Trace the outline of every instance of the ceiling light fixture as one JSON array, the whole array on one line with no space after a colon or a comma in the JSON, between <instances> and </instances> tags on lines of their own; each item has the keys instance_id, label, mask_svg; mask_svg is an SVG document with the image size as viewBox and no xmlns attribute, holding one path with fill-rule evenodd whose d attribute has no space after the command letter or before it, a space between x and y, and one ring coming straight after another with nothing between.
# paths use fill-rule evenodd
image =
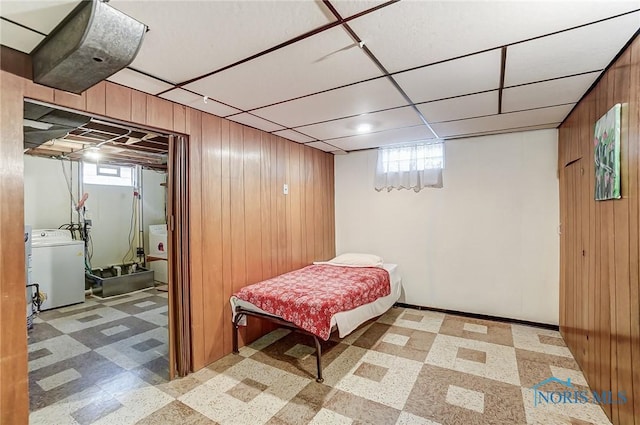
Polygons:
<instances>
[{"instance_id":1,"label":"ceiling light fixture","mask_svg":"<svg viewBox=\"0 0 640 425\"><path fill-rule=\"evenodd\" d=\"M100 157L101 156L100 149L97 147L92 147L87 150L84 154L85 158L97 161Z\"/></svg>"},{"instance_id":2,"label":"ceiling light fixture","mask_svg":"<svg viewBox=\"0 0 640 425\"><path fill-rule=\"evenodd\" d=\"M364 123L357 126L356 131L360 133L366 133L372 130L372 125L367 123Z\"/></svg>"}]
</instances>

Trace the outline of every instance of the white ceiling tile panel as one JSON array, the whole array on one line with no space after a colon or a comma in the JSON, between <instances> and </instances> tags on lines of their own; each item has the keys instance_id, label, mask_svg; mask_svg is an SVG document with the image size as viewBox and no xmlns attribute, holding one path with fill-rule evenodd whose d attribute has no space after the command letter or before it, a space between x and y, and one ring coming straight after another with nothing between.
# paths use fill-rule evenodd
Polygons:
<instances>
[{"instance_id":1,"label":"white ceiling tile panel","mask_svg":"<svg viewBox=\"0 0 640 425\"><path fill-rule=\"evenodd\" d=\"M622 47L640 27L640 12L631 14L602 22L508 47L507 52L505 74L505 85L507 86L532 82L579 73L604 69L618 53Z\"/></svg>"},{"instance_id":2,"label":"white ceiling tile panel","mask_svg":"<svg viewBox=\"0 0 640 425\"><path fill-rule=\"evenodd\" d=\"M372 148L388 145L407 143L423 140L433 139L434 137L430 130L424 125L396 129L336 139L330 140L330 143L346 151L352 150Z\"/></svg>"},{"instance_id":3,"label":"white ceiling tile panel","mask_svg":"<svg viewBox=\"0 0 640 425\"><path fill-rule=\"evenodd\" d=\"M283 127L247 113L241 113L243 114L234 115L227 118L233 121L253 127L268 132L276 131L284 129Z\"/></svg>"},{"instance_id":4,"label":"white ceiling tile panel","mask_svg":"<svg viewBox=\"0 0 640 425\"><path fill-rule=\"evenodd\" d=\"M395 128L412 126L422 124L418 114L410 107L404 107L396 109L368 114L364 114L354 117L306 126L298 128L302 132L321 140L350 136L359 134L358 127L361 125L366 124L370 126L370 132L380 131Z\"/></svg>"},{"instance_id":5,"label":"white ceiling tile panel","mask_svg":"<svg viewBox=\"0 0 640 425\"><path fill-rule=\"evenodd\" d=\"M328 144L323 142L311 142L313 143L309 143L306 145L326 152L330 152L340 150L334 146Z\"/></svg>"},{"instance_id":6,"label":"white ceiling tile panel","mask_svg":"<svg viewBox=\"0 0 640 425\"><path fill-rule=\"evenodd\" d=\"M599 76L601 72L595 72L577 76L564 78L509 88L503 89L503 112L508 112L563 104L568 103L576 103Z\"/></svg>"},{"instance_id":7,"label":"white ceiling tile panel","mask_svg":"<svg viewBox=\"0 0 640 425\"><path fill-rule=\"evenodd\" d=\"M312 141L316 139L307 136L296 131L292 130L283 130L272 133L274 134L288 139L294 141L301 143L307 143Z\"/></svg>"},{"instance_id":8,"label":"white ceiling tile panel","mask_svg":"<svg viewBox=\"0 0 640 425\"><path fill-rule=\"evenodd\" d=\"M180 82L196 77L231 64L291 39L335 20L321 2L307 1L138 1L111 0L111 5L148 25L151 29L146 35L141 49L134 62L134 67L157 75L169 81Z\"/></svg>"},{"instance_id":9,"label":"white ceiling tile panel","mask_svg":"<svg viewBox=\"0 0 640 425\"><path fill-rule=\"evenodd\" d=\"M637 9L638 1L615 1L602 0L585 2L563 1L546 2L530 1L402 1L350 21L350 25L387 69L393 72L508 44L572 27Z\"/></svg>"},{"instance_id":10,"label":"white ceiling tile panel","mask_svg":"<svg viewBox=\"0 0 640 425\"><path fill-rule=\"evenodd\" d=\"M161 95L160 97L209 113L222 117L241 112L240 110L233 108L210 99L209 98L205 104L203 96L199 96L187 91L180 89L175 89Z\"/></svg>"},{"instance_id":11,"label":"white ceiling tile panel","mask_svg":"<svg viewBox=\"0 0 640 425\"><path fill-rule=\"evenodd\" d=\"M395 87L391 84L387 78L379 78L374 80L361 83L276 105L252 111L257 115L283 124L292 127L353 115L405 105L408 104Z\"/></svg>"},{"instance_id":12,"label":"white ceiling tile panel","mask_svg":"<svg viewBox=\"0 0 640 425\"><path fill-rule=\"evenodd\" d=\"M52 31L81 1L75 0L69 1L59 0L31 1L2 1L0 5L0 16L4 17L25 26L46 34ZM2 22L3 27L7 22Z\"/></svg>"},{"instance_id":13,"label":"white ceiling tile panel","mask_svg":"<svg viewBox=\"0 0 640 425\"><path fill-rule=\"evenodd\" d=\"M531 126L562 122L574 105L564 105L552 107L497 115L486 117L432 124L433 128L440 137L446 137L496 131Z\"/></svg>"},{"instance_id":14,"label":"white ceiling tile panel","mask_svg":"<svg viewBox=\"0 0 640 425\"><path fill-rule=\"evenodd\" d=\"M501 56L500 50L491 51L433 65L411 71L399 73L393 76L413 102L417 103L499 88L500 80Z\"/></svg>"},{"instance_id":15,"label":"white ceiling tile panel","mask_svg":"<svg viewBox=\"0 0 640 425\"><path fill-rule=\"evenodd\" d=\"M513 129L499 130L490 131L484 132L480 132L472 134L463 135L459 137L450 137L450 139L466 138L472 136L477 136L490 135L511 133L518 132L530 131L546 129L553 129L558 127L562 123L558 122L557 123L553 123L531 126L521 127Z\"/></svg>"},{"instance_id":16,"label":"white ceiling tile panel","mask_svg":"<svg viewBox=\"0 0 640 425\"><path fill-rule=\"evenodd\" d=\"M108 78L108 80L137 90L152 94L156 94L165 90L172 88L173 86L164 82L129 69L125 68Z\"/></svg>"},{"instance_id":17,"label":"white ceiling tile panel","mask_svg":"<svg viewBox=\"0 0 640 425\"><path fill-rule=\"evenodd\" d=\"M417 106L422 113L426 120L430 123L468 118L494 114L498 114L498 90L495 91L465 96L439 101L422 104Z\"/></svg>"},{"instance_id":18,"label":"white ceiling tile panel","mask_svg":"<svg viewBox=\"0 0 640 425\"><path fill-rule=\"evenodd\" d=\"M556 1L462 1L401 1L348 22L399 83L441 136L496 133L518 128L557 125L596 78L598 72L560 79L569 75L604 69L640 26L640 0ZM401 143L419 136L408 132L427 132L426 138L433 136L412 109L404 107L405 102L384 77L363 83L359 81L382 76L379 70L342 27L336 27L186 86L213 99L204 104L201 97L175 88L161 97L281 135L301 143L330 139L343 143L342 150L375 146L391 139ZM158 0L111 0L110 4L151 27L132 67L175 84L226 66L335 20L320 1L208 1L170 2ZM75 0L0 1L0 16L48 34L79 2ZM44 37L4 20L0 28L0 43L29 53ZM108 79L154 95L173 86L132 70L123 70ZM502 110L516 112L478 118L459 119L496 112L496 92L480 93L498 88L500 71L500 46L508 45ZM383 3L379 0L332 1L341 16L348 17ZM373 125L372 133L358 134L357 125L365 122ZM253 116L235 108L258 109ZM308 137L286 128L295 126ZM623 13L628 15L590 24ZM410 71L403 70L430 64L434 64ZM555 80L528 85L547 78Z\"/></svg>"},{"instance_id":19,"label":"white ceiling tile panel","mask_svg":"<svg viewBox=\"0 0 640 425\"><path fill-rule=\"evenodd\" d=\"M381 75L380 71L351 38L342 27L336 27L266 55L190 84L185 87L246 110L356 82Z\"/></svg>"},{"instance_id":20,"label":"white ceiling tile panel","mask_svg":"<svg viewBox=\"0 0 640 425\"><path fill-rule=\"evenodd\" d=\"M335 0L331 1L332 6L333 5L343 18L347 18L354 15L364 11L368 10L386 2L386 0L349 0L351 1L343 0Z\"/></svg>"},{"instance_id":21,"label":"white ceiling tile panel","mask_svg":"<svg viewBox=\"0 0 640 425\"><path fill-rule=\"evenodd\" d=\"M21 51L29 54L45 37L6 21L2 21L0 28L0 44L7 46L13 49Z\"/></svg>"}]
</instances>

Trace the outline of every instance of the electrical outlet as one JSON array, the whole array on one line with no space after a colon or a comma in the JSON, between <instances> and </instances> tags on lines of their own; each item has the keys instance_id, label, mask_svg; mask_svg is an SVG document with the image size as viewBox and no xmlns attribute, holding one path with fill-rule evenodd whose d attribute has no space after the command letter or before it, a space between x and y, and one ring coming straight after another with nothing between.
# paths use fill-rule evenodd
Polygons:
<instances>
[{"instance_id":1,"label":"electrical outlet","mask_svg":"<svg viewBox=\"0 0 640 425\"><path fill-rule=\"evenodd\" d=\"M285 183L283 186L283 193L284 195L288 195L289 191L288 184Z\"/></svg>"}]
</instances>

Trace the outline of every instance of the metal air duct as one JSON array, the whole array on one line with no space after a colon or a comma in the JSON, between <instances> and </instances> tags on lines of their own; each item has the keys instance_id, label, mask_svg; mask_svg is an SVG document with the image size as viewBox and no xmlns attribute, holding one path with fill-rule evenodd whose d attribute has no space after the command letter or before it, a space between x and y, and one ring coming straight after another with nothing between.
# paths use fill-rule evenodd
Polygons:
<instances>
[{"instance_id":1,"label":"metal air duct","mask_svg":"<svg viewBox=\"0 0 640 425\"><path fill-rule=\"evenodd\" d=\"M84 115L56 109L39 104L24 101L24 121L23 125L24 141L24 146L26 149L35 148L50 140L66 136L71 131L88 123L91 119L91 117Z\"/></svg>"},{"instance_id":2,"label":"metal air duct","mask_svg":"<svg viewBox=\"0 0 640 425\"><path fill-rule=\"evenodd\" d=\"M78 94L107 78L130 64L138 53L146 30L145 25L99 0L92 0L81 2L31 53L33 65L33 81L39 84Z\"/></svg>"}]
</instances>

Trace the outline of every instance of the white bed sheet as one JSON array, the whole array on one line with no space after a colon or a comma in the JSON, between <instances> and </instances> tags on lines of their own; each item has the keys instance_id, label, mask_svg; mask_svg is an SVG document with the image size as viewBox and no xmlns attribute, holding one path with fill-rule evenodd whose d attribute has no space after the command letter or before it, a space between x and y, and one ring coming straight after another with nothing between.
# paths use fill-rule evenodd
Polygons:
<instances>
[{"instance_id":1,"label":"white bed sheet","mask_svg":"<svg viewBox=\"0 0 640 425\"><path fill-rule=\"evenodd\" d=\"M402 288L400 275L396 264L384 263L383 268L389 272L390 276L391 291L389 295L378 299L374 302L362 305L352 310L336 313L331 320L331 327L337 326L340 338L345 337L356 329L363 323L386 312L400 297ZM268 313L249 302L237 298L233 295L230 300L233 313L233 320L235 320L235 307L239 306L245 309L276 317L278 316ZM241 319L240 325L246 325L246 316Z\"/></svg>"}]
</instances>

